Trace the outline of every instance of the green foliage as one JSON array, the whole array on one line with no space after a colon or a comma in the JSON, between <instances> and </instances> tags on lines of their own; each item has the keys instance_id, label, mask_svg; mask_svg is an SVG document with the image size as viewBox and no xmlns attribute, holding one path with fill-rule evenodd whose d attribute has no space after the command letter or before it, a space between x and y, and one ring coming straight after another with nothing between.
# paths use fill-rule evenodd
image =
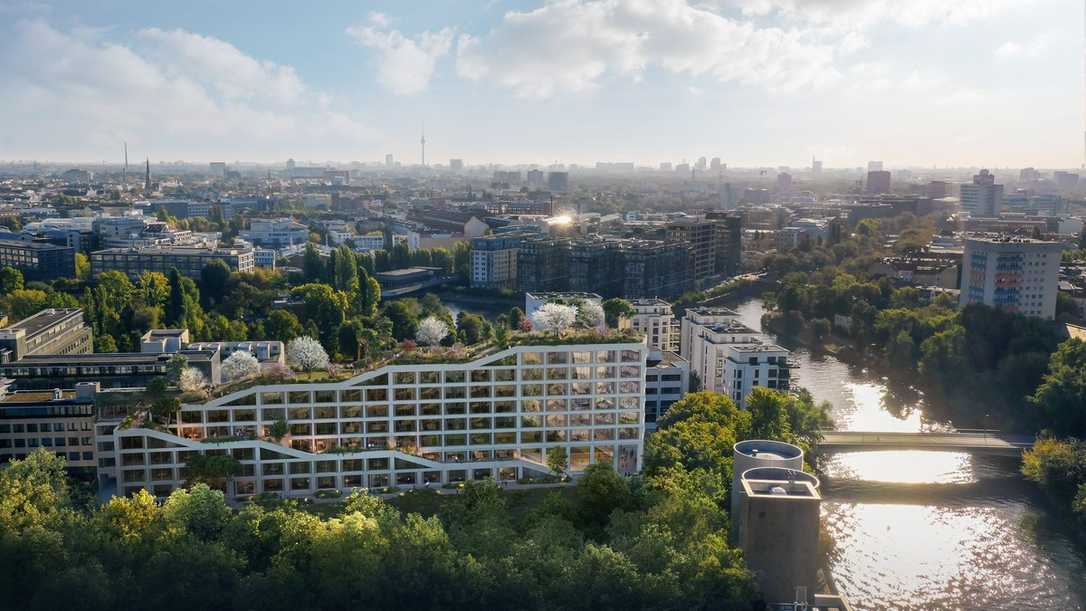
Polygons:
<instances>
[{"instance_id":1,"label":"green foliage","mask_svg":"<svg viewBox=\"0 0 1086 611\"><path fill-rule=\"evenodd\" d=\"M276 441L281 440L289 431L289 426L287 422L284 418L277 418L267 429L267 433L270 438Z\"/></svg>"},{"instance_id":2,"label":"green foliage","mask_svg":"<svg viewBox=\"0 0 1086 611\"><path fill-rule=\"evenodd\" d=\"M1041 421L1056 434L1080 437L1086 437L1086 342L1072 338L1063 342L1051 356L1047 373L1042 382L1030 398L1030 402L1038 409Z\"/></svg>"},{"instance_id":3,"label":"green foliage","mask_svg":"<svg viewBox=\"0 0 1086 611\"><path fill-rule=\"evenodd\" d=\"M627 318L631 317L636 313L631 303L625 299L617 298L610 298L601 303L605 313L605 320L608 327L613 328L617 328L621 318Z\"/></svg>"},{"instance_id":4,"label":"green foliage","mask_svg":"<svg viewBox=\"0 0 1086 611\"><path fill-rule=\"evenodd\" d=\"M303 330L298 318L292 312L282 309L275 309L269 315L267 319L264 323L265 334L267 339L278 340L286 343L293 339L302 335Z\"/></svg>"},{"instance_id":5,"label":"green foliage","mask_svg":"<svg viewBox=\"0 0 1086 611\"><path fill-rule=\"evenodd\" d=\"M188 481L189 486L200 484L207 484L218 487L224 486L227 480L241 473L241 465L233 456L225 455L197 454L187 459Z\"/></svg>"},{"instance_id":6,"label":"green foliage","mask_svg":"<svg viewBox=\"0 0 1086 611\"><path fill-rule=\"evenodd\" d=\"M5 266L0 271L0 294L6 295L14 291L24 289L24 277L21 271L15 268L9 266Z\"/></svg>"},{"instance_id":7,"label":"green foliage","mask_svg":"<svg viewBox=\"0 0 1086 611\"><path fill-rule=\"evenodd\" d=\"M1047 437L1038 440L1032 449L1024 453L1021 470L1027 478L1037 483L1057 501L1069 509L1076 516L1080 526L1086 527L1086 443L1073 437L1061 440Z\"/></svg>"},{"instance_id":8,"label":"green foliage","mask_svg":"<svg viewBox=\"0 0 1086 611\"><path fill-rule=\"evenodd\" d=\"M413 339L417 334L419 319L419 310L418 303L412 299L397 299L386 303L383 309L383 315L392 322L392 337L398 341Z\"/></svg>"},{"instance_id":9,"label":"green foliage","mask_svg":"<svg viewBox=\"0 0 1086 611\"><path fill-rule=\"evenodd\" d=\"M568 456L565 448L555 446L548 449L546 455L546 463L549 469L553 472L555 476L561 477L568 468Z\"/></svg>"}]
</instances>

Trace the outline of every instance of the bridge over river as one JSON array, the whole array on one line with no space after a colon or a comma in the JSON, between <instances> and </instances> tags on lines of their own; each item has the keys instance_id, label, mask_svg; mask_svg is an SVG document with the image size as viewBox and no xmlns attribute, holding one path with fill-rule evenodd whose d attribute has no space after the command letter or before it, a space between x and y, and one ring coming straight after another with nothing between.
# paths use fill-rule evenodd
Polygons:
<instances>
[{"instance_id":1,"label":"bridge over river","mask_svg":"<svg viewBox=\"0 0 1086 611\"><path fill-rule=\"evenodd\" d=\"M951 432L874 432L852 431L823 431L823 439L819 446L819 451L910 450L931 450L964 451L984 453L1016 454L1033 447L1035 437L1027 435L1012 435L990 430L958 430Z\"/></svg>"}]
</instances>

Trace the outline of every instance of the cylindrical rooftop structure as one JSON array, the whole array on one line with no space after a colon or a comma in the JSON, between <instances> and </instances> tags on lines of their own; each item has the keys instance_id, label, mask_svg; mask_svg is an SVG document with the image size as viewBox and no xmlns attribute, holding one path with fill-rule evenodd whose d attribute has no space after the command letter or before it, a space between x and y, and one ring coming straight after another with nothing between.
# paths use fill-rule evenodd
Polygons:
<instances>
[{"instance_id":1,"label":"cylindrical rooftop structure","mask_svg":"<svg viewBox=\"0 0 1086 611\"><path fill-rule=\"evenodd\" d=\"M742 480L750 480L792 482L806 482L810 484L812 488L818 489L820 485L820 480L813 474L794 469L777 467L756 467L743 472L740 476Z\"/></svg>"},{"instance_id":2,"label":"cylindrical rooftop structure","mask_svg":"<svg viewBox=\"0 0 1086 611\"><path fill-rule=\"evenodd\" d=\"M741 479L744 473L752 469L762 467L773 467L798 471L802 471L803 465L803 450L797 446L785 442L769 440L747 440L736 443L733 447L733 474L731 490L731 511L732 533L734 537L737 524L735 518L739 514L741 490Z\"/></svg>"}]
</instances>

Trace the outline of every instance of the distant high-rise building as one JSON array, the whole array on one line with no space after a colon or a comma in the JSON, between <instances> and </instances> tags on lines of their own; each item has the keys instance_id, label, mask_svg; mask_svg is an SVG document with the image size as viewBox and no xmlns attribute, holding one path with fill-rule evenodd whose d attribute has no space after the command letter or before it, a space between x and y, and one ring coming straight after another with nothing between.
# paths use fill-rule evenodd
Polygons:
<instances>
[{"instance_id":1,"label":"distant high-rise building","mask_svg":"<svg viewBox=\"0 0 1086 611\"><path fill-rule=\"evenodd\" d=\"M459 171L463 170L464 164L463 159L455 158L454 159L450 159L449 164L450 170L455 171Z\"/></svg>"},{"instance_id":2,"label":"distant high-rise building","mask_svg":"<svg viewBox=\"0 0 1086 611\"><path fill-rule=\"evenodd\" d=\"M946 181L930 181L927 187L927 197L931 199L937 199L946 197L950 194L949 185Z\"/></svg>"},{"instance_id":3,"label":"distant high-rise building","mask_svg":"<svg viewBox=\"0 0 1086 611\"><path fill-rule=\"evenodd\" d=\"M889 193L891 185L891 172L880 170L869 170L867 176L865 191L870 194L874 194Z\"/></svg>"},{"instance_id":4,"label":"distant high-rise building","mask_svg":"<svg viewBox=\"0 0 1086 611\"><path fill-rule=\"evenodd\" d=\"M395 164L394 158L393 154L390 153L385 155L385 166L388 167L393 167Z\"/></svg>"},{"instance_id":5,"label":"distant high-rise building","mask_svg":"<svg viewBox=\"0 0 1086 611\"><path fill-rule=\"evenodd\" d=\"M995 177L986 169L982 169L979 174L975 175L972 182L960 185L960 191L961 211L969 213L971 217L992 218L997 217L1002 210L1003 190L1003 185L995 184Z\"/></svg>"},{"instance_id":6,"label":"distant high-rise building","mask_svg":"<svg viewBox=\"0 0 1086 611\"><path fill-rule=\"evenodd\" d=\"M1023 182L1035 181L1040 179L1041 175L1039 171L1032 167L1028 167L1020 170L1019 180Z\"/></svg>"},{"instance_id":7,"label":"distant high-rise building","mask_svg":"<svg viewBox=\"0 0 1086 611\"><path fill-rule=\"evenodd\" d=\"M721 170L721 159L718 157L713 157L710 161L710 170L717 171Z\"/></svg>"},{"instance_id":8,"label":"distant high-rise building","mask_svg":"<svg viewBox=\"0 0 1086 611\"><path fill-rule=\"evenodd\" d=\"M296 165L296 163L294 159L291 158L287 160L286 164L286 168L288 171L291 170L295 169Z\"/></svg>"},{"instance_id":9,"label":"distant high-rise building","mask_svg":"<svg viewBox=\"0 0 1086 611\"><path fill-rule=\"evenodd\" d=\"M867 165L868 172L877 171L883 171L883 161L869 161Z\"/></svg>"},{"instance_id":10,"label":"distant high-rise building","mask_svg":"<svg viewBox=\"0 0 1086 611\"><path fill-rule=\"evenodd\" d=\"M661 162L659 165L659 170L664 171L671 171L673 170L673 166L671 162Z\"/></svg>"},{"instance_id":11,"label":"distant high-rise building","mask_svg":"<svg viewBox=\"0 0 1086 611\"><path fill-rule=\"evenodd\" d=\"M552 171L547 173L547 189L553 192L563 193L569 191L569 176L568 172L560 172Z\"/></svg>"},{"instance_id":12,"label":"distant high-rise building","mask_svg":"<svg viewBox=\"0 0 1086 611\"><path fill-rule=\"evenodd\" d=\"M225 162L209 162L209 173L214 177L218 177L225 178L227 173L227 166Z\"/></svg>"},{"instance_id":13,"label":"distant high-rise building","mask_svg":"<svg viewBox=\"0 0 1086 611\"><path fill-rule=\"evenodd\" d=\"M782 172L777 175L776 180L777 191L781 193L787 193L792 191L792 175L786 172Z\"/></svg>"},{"instance_id":14,"label":"distant high-rise building","mask_svg":"<svg viewBox=\"0 0 1086 611\"><path fill-rule=\"evenodd\" d=\"M731 183L724 183L721 188L720 197L720 201L721 209L726 211L736 209L738 205L738 196L735 189Z\"/></svg>"},{"instance_id":15,"label":"distant high-rise building","mask_svg":"<svg viewBox=\"0 0 1086 611\"><path fill-rule=\"evenodd\" d=\"M1074 188L1079 183L1079 174L1063 171L1057 171L1053 173L1053 178L1059 188L1066 189Z\"/></svg>"},{"instance_id":16,"label":"distant high-rise building","mask_svg":"<svg viewBox=\"0 0 1086 611\"><path fill-rule=\"evenodd\" d=\"M420 141L421 153L421 165L425 167L426 165L426 160L425 147L426 145L425 130L423 125Z\"/></svg>"},{"instance_id":17,"label":"distant high-rise building","mask_svg":"<svg viewBox=\"0 0 1086 611\"><path fill-rule=\"evenodd\" d=\"M674 169L677 174L689 174L691 171L691 167L689 163L681 163L676 165Z\"/></svg>"},{"instance_id":18,"label":"distant high-rise building","mask_svg":"<svg viewBox=\"0 0 1086 611\"><path fill-rule=\"evenodd\" d=\"M542 187L545 183L545 176L544 172L538 169L530 169L527 173L526 177L528 186L533 187Z\"/></svg>"},{"instance_id":19,"label":"distant high-rise building","mask_svg":"<svg viewBox=\"0 0 1086 611\"><path fill-rule=\"evenodd\" d=\"M707 161L706 157L702 156L703 157L699 157L695 165L695 169L699 171L704 171L707 166Z\"/></svg>"},{"instance_id":20,"label":"distant high-rise building","mask_svg":"<svg viewBox=\"0 0 1086 611\"><path fill-rule=\"evenodd\" d=\"M812 173L817 175L822 173L823 167L823 162L820 160L812 159Z\"/></svg>"}]
</instances>

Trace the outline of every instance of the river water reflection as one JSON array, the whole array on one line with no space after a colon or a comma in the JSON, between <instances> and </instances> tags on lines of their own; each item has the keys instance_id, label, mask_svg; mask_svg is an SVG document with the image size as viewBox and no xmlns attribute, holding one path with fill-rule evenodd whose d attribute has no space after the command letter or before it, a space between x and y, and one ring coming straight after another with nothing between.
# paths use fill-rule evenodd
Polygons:
<instances>
[{"instance_id":1,"label":"river water reflection","mask_svg":"<svg viewBox=\"0 0 1086 611\"><path fill-rule=\"evenodd\" d=\"M1039 492L1019 475L1017 458L977 456L960 452L884 451L839 453L827 457L822 464L823 521L834 543L828 562L835 581L858 609L975 609L1012 610L1086 609L1086 555L1073 545L1068 528L1048 515ZM857 367L851 367L830 356L817 356L802 348L793 348L793 356L800 366L793 378L819 401L830 401L836 426L845 430L884 431L918 431L944 426L924 421L922 401L888 406L886 382ZM736 309L745 323L759 329L764 304L756 298L740 303Z\"/></svg>"}]
</instances>

